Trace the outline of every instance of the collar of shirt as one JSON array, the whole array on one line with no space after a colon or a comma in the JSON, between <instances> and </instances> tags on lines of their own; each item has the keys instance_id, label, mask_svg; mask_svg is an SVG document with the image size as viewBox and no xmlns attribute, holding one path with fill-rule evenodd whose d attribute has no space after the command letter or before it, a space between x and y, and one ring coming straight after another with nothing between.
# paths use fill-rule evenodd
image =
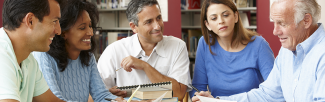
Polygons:
<instances>
[{"instance_id":1,"label":"collar of shirt","mask_svg":"<svg viewBox=\"0 0 325 102\"><path fill-rule=\"evenodd\" d=\"M1 45L7 47L11 48L10 49L10 53L11 51L12 53L14 57L13 56L14 60L18 61L17 60L16 58L17 58L15 53L13 47L12 43L7 33L7 31L6 33L3 27L1 28L0 29L0 39L4 40L6 42L1 42ZM22 66L20 66L17 62L16 64L21 67L23 66L25 63L25 65L29 63L30 63L30 57L34 55L30 54L29 55L26 59L21 62L21 64ZM7 46L8 45L10 46Z\"/></svg>"},{"instance_id":2,"label":"collar of shirt","mask_svg":"<svg viewBox=\"0 0 325 102\"><path fill-rule=\"evenodd\" d=\"M0 29L1 33L0 31L0 39L4 40L4 42L5 40L7 44L6 44L3 42L1 42L1 45L9 45L10 49L13 51L14 51L13 48L12 42L11 41L9 37L5 31L3 27Z\"/></svg>"},{"instance_id":3,"label":"collar of shirt","mask_svg":"<svg viewBox=\"0 0 325 102\"><path fill-rule=\"evenodd\" d=\"M137 34L134 34L132 38L132 45L133 43L132 49L134 49L133 53L132 51L132 56L136 57L140 55L141 51L143 51L142 47L141 46L139 41L138 36ZM152 53L155 52L157 52L158 55L162 57L166 57L164 46L164 39L163 39L159 42L158 43L153 50Z\"/></svg>"},{"instance_id":4,"label":"collar of shirt","mask_svg":"<svg viewBox=\"0 0 325 102\"><path fill-rule=\"evenodd\" d=\"M293 51L294 55L297 55L297 53L301 53L301 52L305 55L307 55L311 49L325 37L325 35L322 34L322 31L324 31L324 27L323 24L319 23L318 24L318 28L311 36L301 43L296 46L296 51Z\"/></svg>"},{"instance_id":5,"label":"collar of shirt","mask_svg":"<svg viewBox=\"0 0 325 102\"><path fill-rule=\"evenodd\" d=\"M27 80L28 79L26 79L28 75L23 73L28 73L28 69L27 69L30 62L31 64L31 60L34 59L32 54L30 53L28 57L19 64L17 63L16 55L14 51L12 43L7 33L7 31L6 33L3 27L1 28L0 29L0 46L1 46L5 47L7 51L12 55L9 56L12 56L14 62L15 60L15 66L18 71L20 75L19 76L21 81L20 90L24 86Z\"/></svg>"}]
</instances>

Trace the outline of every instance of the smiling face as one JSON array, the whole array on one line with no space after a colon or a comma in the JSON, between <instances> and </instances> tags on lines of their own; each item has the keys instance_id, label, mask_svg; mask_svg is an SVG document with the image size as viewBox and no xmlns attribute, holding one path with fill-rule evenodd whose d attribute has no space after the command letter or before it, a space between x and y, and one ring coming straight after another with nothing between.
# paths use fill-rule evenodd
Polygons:
<instances>
[{"instance_id":1,"label":"smiling face","mask_svg":"<svg viewBox=\"0 0 325 102\"><path fill-rule=\"evenodd\" d=\"M61 32L60 23L59 25L59 20L61 16L60 11L60 5L54 0L49 0L50 12L50 14L46 16L43 17L43 21L41 22L36 18L33 19L37 19L35 23L32 23L35 25L34 29L31 33L33 34L31 38L30 36L29 46L31 46L33 50L31 51L38 51L45 52L49 50L50 48L50 46L49 46L52 42L54 36L57 34L59 35Z\"/></svg>"},{"instance_id":2,"label":"smiling face","mask_svg":"<svg viewBox=\"0 0 325 102\"><path fill-rule=\"evenodd\" d=\"M87 11L85 11L85 10L81 12L75 24L67 31L62 33L63 35L64 33L64 39L66 39L66 46L67 50L80 51L87 50L91 49L91 38L93 35L93 28L92 30L91 20Z\"/></svg>"},{"instance_id":3,"label":"smiling face","mask_svg":"<svg viewBox=\"0 0 325 102\"><path fill-rule=\"evenodd\" d=\"M207 17L207 21L205 21L205 24L208 29L211 30L221 38L230 38L233 36L235 23L239 22L238 21L238 14L237 12L235 13L227 6L223 4L212 4L208 7L206 15Z\"/></svg>"},{"instance_id":4,"label":"smiling face","mask_svg":"<svg viewBox=\"0 0 325 102\"><path fill-rule=\"evenodd\" d=\"M292 51L295 51L297 45L305 40L305 32L304 27L301 21L297 24L299 25L297 27L294 21L294 12L292 3L282 2L278 3L274 3L271 7L271 18L274 22L274 28L273 33L274 35L279 37L282 47L286 48Z\"/></svg>"},{"instance_id":5,"label":"smiling face","mask_svg":"<svg viewBox=\"0 0 325 102\"><path fill-rule=\"evenodd\" d=\"M145 6L139 14L138 12L138 17L139 21L138 22L138 26L135 26L134 23L131 23L131 27L135 33L138 33L139 39L141 43L148 43L155 44L162 40L163 38L163 32L164 26L160 10L158 6L159 5L153 5L151 6Z\"/></svg>"}]
</instances>

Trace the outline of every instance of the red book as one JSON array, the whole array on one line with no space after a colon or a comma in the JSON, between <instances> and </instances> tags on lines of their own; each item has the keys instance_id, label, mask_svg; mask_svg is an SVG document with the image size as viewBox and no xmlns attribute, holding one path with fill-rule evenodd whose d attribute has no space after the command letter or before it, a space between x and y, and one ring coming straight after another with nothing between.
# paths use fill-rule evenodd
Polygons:
<instances>
[{"instance_id":1,"label":"red book","mask_svg":"<svg viewBox=\"0 0 325 102\"><path fill-rule=\"evenodd\" d=\"M188 9L200 9L201 8L201 4L200 0L188 0Z\"/></svg>"},{"instance_id":2,"label":"red book","mask_svg":"<svg viewBox=\"0 0 325 102\"><path fill-rule=\"evenodd\" d=\"M118 36L117 40L121 40L120 39L128 37L128 36L127 32L126 34L120 33L122 34L118 34Z\"/></svg>"}]
</instances>

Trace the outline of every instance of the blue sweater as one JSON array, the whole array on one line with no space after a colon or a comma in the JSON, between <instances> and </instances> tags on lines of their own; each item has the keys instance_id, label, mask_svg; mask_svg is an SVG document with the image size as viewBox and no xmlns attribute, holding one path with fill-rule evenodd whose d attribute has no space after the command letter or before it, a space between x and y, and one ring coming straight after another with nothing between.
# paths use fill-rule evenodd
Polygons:
<instances>
[{"instance_id":1,"label":"blue sweater","mask_svg":"<svg viewBox=\"0 0 325 102\"><path fill-rule=\"evenodd\" d=\"M236 52L230 52L226 51L219 45L218 41L213 45L211 46L211 50L217 55L212 55L209 50L209 47L202 36L199 42L195 62L194 77L193 75L192 85L201 91L207 91L207 85L209 88L209 90L214 97L219 96L227 96L244 92L248 92L250 90L254 88L258 88L259 84L266 80L269 74L273 67L274 61L274 56L272 51L268 44L263 37L259 36L255 36L251 39L257 38L253 41L248 43L246 47L242 51ZM190 96L193 97L195 90L190 91Z\"/></svg>"},{"instance_id":2,"label":"blue sweater","mask_svg":"<svg viewBox=\"0 0 325 102\"><path fill-rule=\"evenodd\" d=\"M103 99L105 98L109 98L114 99L118 97L112 94L106 89L97 69L97 65L94 57L92 53L92 55L89 66L83 66L80 61L79 57L75 60L68 59L69 63L66 69L62 72L61 73L54 58L45 52L33 52L35 58L38 62L39 63L39 67L43 74L46 81L54 95L55 95L62 100L67 101L68 101L88 102L89 92L95 102L107 101Z\"/></svg>"}]
</instances>

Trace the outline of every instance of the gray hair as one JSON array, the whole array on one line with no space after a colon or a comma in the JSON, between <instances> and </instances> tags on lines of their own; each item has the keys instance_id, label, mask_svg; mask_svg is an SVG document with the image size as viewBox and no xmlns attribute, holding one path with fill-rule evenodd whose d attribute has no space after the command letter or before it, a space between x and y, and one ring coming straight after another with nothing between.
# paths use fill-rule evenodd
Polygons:
<instances>
[{"instance_id":1,"label":"gray hair","mask_svg":"<svg viewBox=\"0 0 325 102\"><path fill-rule=\"evenodd\" d=\"M319 21L321 14L321 7L317 2L316 0L295 0L294 9L292 10L296 11L294 13L294 20L297 27L298 25L298 23L303 20L306 13L307 13L311 14L312 18L313 19L312 24L317 24L318 20ZM274 3L284 1L286 0L274 0L273 4Z\"/></svg>"},{"instance_id":2,"label":"gray hair","mask_svg":"<svg viewBox=\"0 0 325 102\"><path fill-rule=\"evenodd\" d=\"M157 1L158 0L131 0L128 5L126 12L126 15L129 22L133 22L137 27L138 25L138 23L139 19L137 14L141 12L144 7L147 6L158 5L160 9L160 7Z\"/></svg>"}]
</instances>

